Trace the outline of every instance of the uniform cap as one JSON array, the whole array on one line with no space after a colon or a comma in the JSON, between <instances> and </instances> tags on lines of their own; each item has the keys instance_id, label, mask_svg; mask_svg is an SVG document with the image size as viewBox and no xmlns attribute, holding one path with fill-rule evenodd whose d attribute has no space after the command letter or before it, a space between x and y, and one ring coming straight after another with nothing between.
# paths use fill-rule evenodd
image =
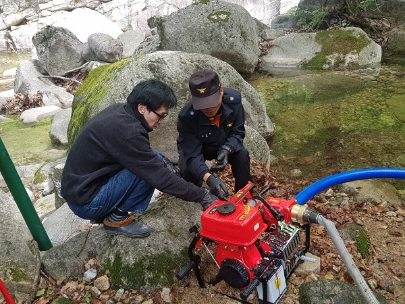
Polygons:
<instances>
[{"instance_id":1,"label":"uniform cap","mask_svg":"<svg viewBox=\"0 0 405 304\"><path fill-rule=\"evenodd\" d=\"M214 107L219 104L220 92L220 84L218 75L216 72L209 70L201 70L191 75L189 82L189 87L191 92L193 108L196 110L199 110Z\"/></svg>"}]
</instances>

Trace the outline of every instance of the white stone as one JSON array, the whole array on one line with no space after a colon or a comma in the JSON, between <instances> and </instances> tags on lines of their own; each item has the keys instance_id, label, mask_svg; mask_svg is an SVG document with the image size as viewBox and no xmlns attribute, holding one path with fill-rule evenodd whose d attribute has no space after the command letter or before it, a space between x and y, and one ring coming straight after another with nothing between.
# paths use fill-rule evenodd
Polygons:
<instances>
[{"instance_id":1,"label":"white stone","mask_svg":"<svg viewBox=\"0 0 405 304\"><path fill-rule=\"evenodd\" d=\"M47 106L29 109L23 112L20 117L20 123L28 127L33 126L39 122L41 120L50 117L52 117L57 113L62 110L60 107L53 105L49 106Z\"/></svg>"},{"instance_id":2,"label":"white stone","mask_svg":"<svg viewBox=\"0 0 405 304\"><path fill-rule=\"evenodd\" d=\"M6 91L0 92L0 97L7 99L13 98L15 93L14 94L14 89L11 89Z\"/></svg>"},{"instance_id":3,"label":"white stone","mask_svg":"<svg viewBox=\"0 0 405 304\"><path fill-rule=\"evenodd\" d=\"M116 39L121 33L122 35L122 30L112 21L106 17L99 13L93 10L85 8L80 8L74 10L71 12L63 14L62 18L59 19L53 24L54 26L63 27L71 31L83 43L87 42L87 38L92 34L97 33L102 33L107 34Z\"/></svg>"},{"instance_id":4,"label":"white stone","mask_svg":"<svg viewBox=\"0 0 405 304\"><path fill-rule=\"evenodd\" d=\"M3 78L5 78L14 77L16 73L17 68L15 67L16 68L12 68L7 70L3 72Z\"/></svg>"}]
</instances>

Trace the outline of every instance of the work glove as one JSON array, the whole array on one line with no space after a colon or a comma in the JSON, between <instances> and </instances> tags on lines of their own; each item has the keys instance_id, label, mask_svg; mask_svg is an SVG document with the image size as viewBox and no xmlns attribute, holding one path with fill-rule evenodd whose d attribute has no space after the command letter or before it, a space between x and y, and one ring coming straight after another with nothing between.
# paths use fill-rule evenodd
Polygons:
<instances>
[{"instance_id":1,"label":"work glove","mask_svg":"<svg viewBox=\"0 0 405 304\"><path fill-rule=\"evenodd\" d=\"M220 179L218 177L216 174L211 174L206 181L207 184L210 189L210 192L216 196L220 199L224 201L228 201L229 200L225 197L229 195L228 190L224 182Z\"/></svg>"},{"instance_id":2,"label":"work glove","mask_svg":"<svg viewBox=\"0 0 405 304\"><path fill-rule=\"evenodd\" d=\"M231 151L231 148L225 145L223 145L219 150L215 165L211 167L211 171L214 172L222 171L228 163L228 155Z\"/></svg>"},{"instance_id":3,"label":"work glove","mask_svg":"<svg viewBox=\"0 0 405 304\"><path fill-rule=\"evenodd\" d=\"M203 189L205 190L205 194L203 198L200 202L201 206L202 204L203 211L207 210L213 203L219 200L219 198L214 195L210 193L208 189Z\"/></svg>"},{"instance_id":4,"label":"work glove","mask_svg":"<svg viewBox=\"0 0 405 304\"><path fill-rule=\"evenodd\" d=\"M179 168L174 165L166 156L162 155L161 155L163 159L164 166L170 170L173 173L180 177L180 172Z\"/></svg>"}]
</instances>

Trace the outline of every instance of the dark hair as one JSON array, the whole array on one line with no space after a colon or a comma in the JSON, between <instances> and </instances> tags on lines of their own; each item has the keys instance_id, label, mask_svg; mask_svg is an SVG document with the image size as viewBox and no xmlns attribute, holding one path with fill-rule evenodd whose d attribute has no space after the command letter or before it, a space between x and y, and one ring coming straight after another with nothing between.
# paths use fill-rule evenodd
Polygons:
<instances>
[{"instance_id":1,"label":"dark hair","mask_svg":"<svg viewBox=\"0 0 405 304\"><path fill-rule=\"evenodd\" d=\"M127 98L127 102L133 110L137 109L138 104L142 104L146 106L149 110L155 110L159 108L163 105L167 106L169 108L173 108L177 106L177 99L173 91L169 86L162 82L158 80L154 79L143 81L137 84Z\"/></svg>"}]
</instances>

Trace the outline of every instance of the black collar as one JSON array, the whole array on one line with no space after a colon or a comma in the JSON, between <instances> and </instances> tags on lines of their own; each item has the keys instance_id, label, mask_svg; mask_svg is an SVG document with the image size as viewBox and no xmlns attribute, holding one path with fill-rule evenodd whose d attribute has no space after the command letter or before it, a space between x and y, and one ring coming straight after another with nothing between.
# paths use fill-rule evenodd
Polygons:
<instances>
[{"instance_id":1,"label":"black collar","mask_svg":"<svg viewBox=\"0 0 405 304\"><path fill-rule=\"evenodd\" d=\"M137 109L135 110L133 110L127 103L126 108L127 112L133 115L137 119L138 119L147 132L149 132L153 131L153 129L149 127L149 126L144 117Z\"/></svg>"}]
</instances>

